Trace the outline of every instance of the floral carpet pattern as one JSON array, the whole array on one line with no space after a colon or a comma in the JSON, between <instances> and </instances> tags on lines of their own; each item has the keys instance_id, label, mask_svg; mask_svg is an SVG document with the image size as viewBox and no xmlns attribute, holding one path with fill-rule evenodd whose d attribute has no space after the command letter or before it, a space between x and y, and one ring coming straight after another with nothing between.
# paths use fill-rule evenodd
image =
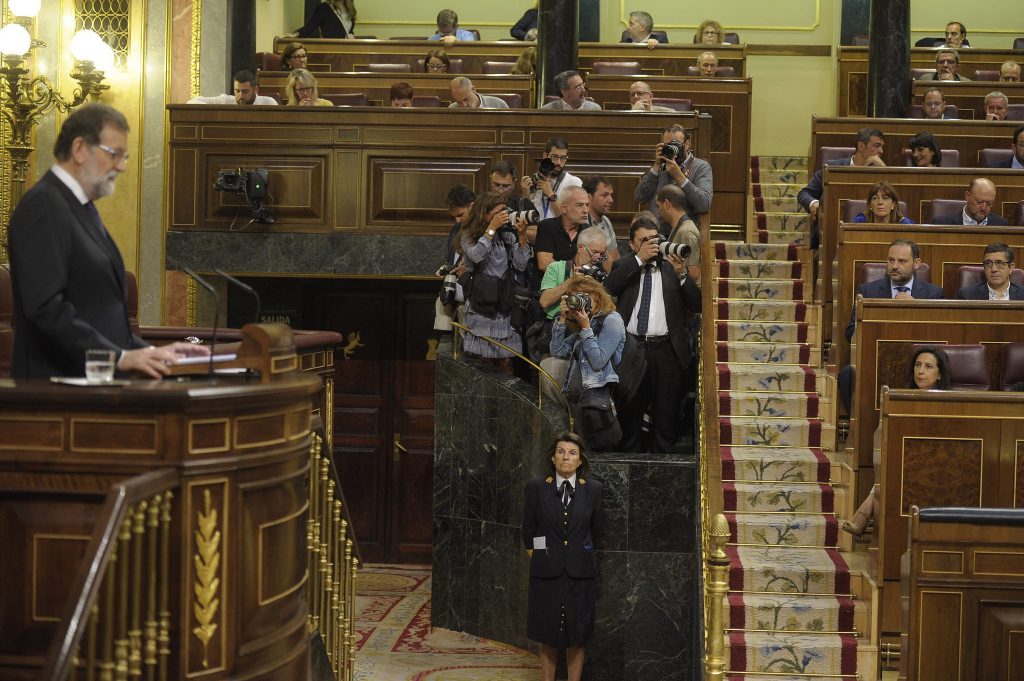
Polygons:
<instances>
[{"instance_id":1,"label":"floral carpet pattern","mask_svg":"<svg viewBox=\"0 0 1024 681\"><path fill-rule=\"evenodd\" d=\"M357 580L356 611L357 648L355 660L355 680L363 681L538 681L540 677L539 659L531 653L505 644L462 633L430 627L430 566L367 564L360 572Z\"/></svg>"},{"instance_id":2,"label":"floral carpet pattern","mask_svg":"<svg viewBox=\"0 0 1024 681\"><path fill-rule=\"evenodd\" d=\"M834 510L843 507L845 490L836 486L839 469L829 457L836 445L827 385L817 348L819 310L811 301L812 284L807 260L797 247L807 242L809 222L796 203L796 193L808 179L805 159L760 157L751 160L753 224L746 244L716 243L712 285L718 297L715 307L719 437L725 512L729 525L730 591L727 601L728 678L745 681L786 678L832 678L857 674L858 639L854 632L855 613L864 611L864 605L851 596L851 572L839 549L839 523Z\"/></svg>"}]
</instances>

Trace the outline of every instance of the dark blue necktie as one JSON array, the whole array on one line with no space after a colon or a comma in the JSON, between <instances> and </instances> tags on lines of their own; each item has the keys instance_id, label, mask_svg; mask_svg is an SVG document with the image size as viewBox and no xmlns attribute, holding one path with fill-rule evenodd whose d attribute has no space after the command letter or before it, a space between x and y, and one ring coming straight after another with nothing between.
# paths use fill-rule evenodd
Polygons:
<instances>
[{"instance_id":1,"label":"dark blue necktie","mask_svg":"<svg viewBox=\"0 0 1024 681\"><path fill-rule=\"evenodd\" d=\"M637 318L637 334L643 336L647 334L651 302L653 277L651 271L651 267L645 265L644 270L640 306Z\"/></svg>"},{"instance_id":2,"label":"dark blue necktie","mask_svg":"<svg viewBox=\"0 0 1024 681\"><path fill-rule=\"evenodd\" d=\"M898 286L894 289L899 293L902 293L909 292L909 287L905 286Z\"/></svg>"},{"instance_id":3,"label":"dark blue necktie","mask_svg":"<svg viewBox=\"0 0 1024 681\"><path fill-rule=\"evenodd\" d=\"M571 500L572 496L572 488L568 480L564 480L562 484L562 499L563 507L567 509Z\"/></svg>"},{"instance_id":4,"label":"dark blue necktie","mask_svg":"<svg viewBox=\"0 0 1024 681\"><path fill-rule=\"evenodd\" d=\"M91 200L83 205L92 219L95 232L102 240L106 241L110 239L109 235L95 205Z\"/></svg>"}]
</instances>

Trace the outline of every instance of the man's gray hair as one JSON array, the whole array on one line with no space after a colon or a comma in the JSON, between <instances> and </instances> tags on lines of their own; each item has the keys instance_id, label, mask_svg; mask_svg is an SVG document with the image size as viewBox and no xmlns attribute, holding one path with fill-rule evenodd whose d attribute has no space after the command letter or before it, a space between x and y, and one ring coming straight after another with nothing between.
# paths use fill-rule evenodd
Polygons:
<instances>
[{"instance_id":1,"label":"man's gray hair","mask_svg":"<svg viewBox=\"0 0 1024 681\"><path fill-rule=\"evenodd\" d=\"M940 48L936 54L935 62L937 63L942 54L952 54L956 63L959 64L960 62L959 54L957 50L953 48Z\"/></svg>"},{"instance_id":2,"label":"man's gray hair","mask_svg":"<svg viewBox=\"0 0 1024 681\"><path fill-rule=\"evenodd\" d=\"M468 77L462 76L457 76L451 80L450 85L450 89L463 88L468 89L473 87L473 83Z\"/></svg>"},{"instance_id":3,"label":"man's gray hair","mask_svg":"<svg viewBox=\"0 0 1024 681\"><path fill-rule=\"evenodd\" d=\"M653 18L651 14L645 11L634 11L629 13L629 18L634 19L644 26L646 31L649 33L653 30Z\"/></svg>"},{"instance_id":4,"label":"man's gray hair","mask_svg":"<svg viewBox=\"0 0 1024 681\"><path fill-rule=\"evenodd\" d=\"M577 238L577 243L588 248L595 245L595 243L599 241L607 247L609 245L607 237L603 230L598 228L589 228L581 230Z\"/></svg>"},{"instance_id":5,"label":"man's gray hair","mask_svg":"<svg viewBox=\"0 0 1024 681\"><path fill-rule=\"evenodd\" d=\"M554 78L555 89L560 93L564 90L568 89L568 83L571 78L575 76L580 76L582 79L582 75L579 71L573 70L567 70L557 74Z\"/></svg>"},{"instance_id":6,"label":"man's gray hair","mask_svg":"<svg viewBox=\"0 0 1024 681\"><path fill-rule=\"evenodd\" d=\"M984 101L984 105L987 107L991 100L1000 99L1004 100L1004 103L1008 104L1008 97L1003 93L999 91L993 91L986 95Z\"/></svg>"},{"instance_id":7,"label":"man's gray hair","mask_svg":"<svg viewBox=\"0 0 1024 681\"><path fill-rule=\"evenodd\" d=\"M578 192L582 192L589 200L589 195L580 185L572 185L566 186L562 185L559 189L557 197L558 203L562 203L568 201L573 193Z\"/></svg>"}]
</instances>

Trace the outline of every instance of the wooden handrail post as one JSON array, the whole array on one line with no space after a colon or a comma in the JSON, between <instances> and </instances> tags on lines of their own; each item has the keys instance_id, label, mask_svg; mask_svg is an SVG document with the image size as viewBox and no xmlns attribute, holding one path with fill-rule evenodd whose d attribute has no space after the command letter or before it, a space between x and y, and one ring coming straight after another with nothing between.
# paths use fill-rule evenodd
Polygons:
<instances>
[{"instance_id":1,"label":"wooden handrail post","mask_svg":"<svg viewBox=\"0 0 1024 681\"><path fill-rule=\"evenodd\" d=\"M724 598L728 591L728 574L730 562L723 549L729 538L728 522L723 514L717 514L713 520L710 535L714 548L708 559L709 582L706 586L706 605L708 626L706 630L705 663L704 681L722 681L725 671L724 646Z\"/></svg>"}]
</instances>

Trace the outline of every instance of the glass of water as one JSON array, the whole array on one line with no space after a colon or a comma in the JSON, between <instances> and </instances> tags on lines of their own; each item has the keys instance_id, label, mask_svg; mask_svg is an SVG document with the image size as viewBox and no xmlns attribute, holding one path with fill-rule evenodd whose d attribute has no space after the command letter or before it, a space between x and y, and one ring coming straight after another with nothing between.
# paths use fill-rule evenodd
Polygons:
<instances>
[{"instance_id":1,"label":"glass of water","mask_svg":"<svg viewBox=\"0 0 1024 681\"><path fill-rule=\"evenodd\" d=\"M115 351L104 349L91 349L86 351L85 371L87 382L92 383L99 384L112 382L115 368Z\"/></svg>"}]
</instances>

